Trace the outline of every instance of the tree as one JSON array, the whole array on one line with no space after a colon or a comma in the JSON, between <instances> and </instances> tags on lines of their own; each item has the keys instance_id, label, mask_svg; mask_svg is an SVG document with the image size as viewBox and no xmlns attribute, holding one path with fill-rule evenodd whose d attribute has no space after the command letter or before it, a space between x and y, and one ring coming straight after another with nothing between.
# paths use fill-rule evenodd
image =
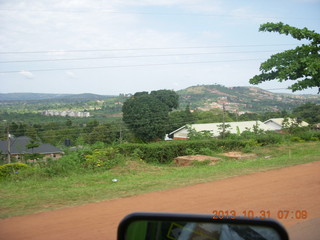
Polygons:
<instances>
[{"instance_id":1,"label":"tree","mask_svg":"<svg viewBox=\"0 0 320 240\"><path fill-rule=\"evenodd\" d=\"M34 148L36 148L40 146L40 143L33 139L31 139L29 144L26 145L26 146L27 149L31 149L31 153L28 153L24 154L25 161L26 160L34 160L38 159L43 158L44 155L43 155L39 153L34 153Z\"/></svg>"},{"instance_id":2,"label":"tree","mask_svg":"<svg viewBox=\"0 0 320 240\"><path fill-rule=\"evenodd\" d=\"M169 112L178 107L178 95L174 91L168 90L160 90L158 91L153 91L149 94L148 92L139 92L135 94L128 99L124 102L122 110L123 114L123 120L127 125L130 130L134 133L136 137L145 142L152 141L158 139L162 139L165 135L168 125L168 116Z\"/></svg>"},{"instance_id":3,"label":"tree","mask_svg":"<svg viewBox=\"0 0 320 240\"><path fill-rule=\"evenodd\" d=\"M260 26L259 31L276 32L280 34L290 35L297 40L308 40L310 44L304 44L293 49L272 55L269 59L261 64L260 67L261 74L257 75L250 79L250 84L258 84L266 81L277 80L280 82L290 80L296 81L289 87L293 92L313 87L318 87L320 92L320 34L305 28L301 29L290 26L281 22L278 23L265 23Z\"/></svg>"},{"instance_id":4,"label":"tree","mask_svg":"<svg viewBox=\"0 0 320 240\"><path fill-rule=\"evenodd\" d=\"M96 120L92 120L88 122L85 127L83 131L85 132L83 133L91 133L95 127L97 127L99 124L100 123Z\"/></svg>"},{"instance_id":5,"label":"tree","mask_svg":"<svg viewBox=\"0 0 320 240\"><path fill-rule=\"evenodd\" d=\"M195 111L194 114L195 122L198 123L208 123L223 122L223 111L219 109L212 109L208 111ZM229 112L226 111L225 114L225 121L227 122L234 121L234 119L232 119L229 113Z\"/></svg>"},{"instance_id":6,"label":"tree","mask_svg":"<svg viewBox=\"0 0 320 240\"><path fill-rule=\"evenodd\" d=\"M320 123L320 105L314 103L308 102L306 103L301 105L295 108L292 113L293 117L304 120L310 124L313 124Z\"/></svg>"},{"instance_id":7,"label":"tree","mask_svg":"<svg viewBox=\"0 0 320 240\"><path fill-rule=\"evenodd\" d=\"M92 132L88 133L90 134L85 135L85 139L87 143L92 144L96 143L97 142L102 142L107 144L111 144L113 142L117 140L116 135L115 129L113 127L110 123L104 123L93 128Z\"/></svg>"},{"instance_id":8,"label":"tree","mask_svg":"<svg viewBox=\"0 0 320 240\"><path fill-rule=\"evenodd\" d=\"M194 123L194 117L191 112L190 109L189 105L187 105L185 109L185 110L178 111L174 111L169 114L169 125L168 132L171 132L183 126L184 125Z\"/></svg>"}]
</instances>

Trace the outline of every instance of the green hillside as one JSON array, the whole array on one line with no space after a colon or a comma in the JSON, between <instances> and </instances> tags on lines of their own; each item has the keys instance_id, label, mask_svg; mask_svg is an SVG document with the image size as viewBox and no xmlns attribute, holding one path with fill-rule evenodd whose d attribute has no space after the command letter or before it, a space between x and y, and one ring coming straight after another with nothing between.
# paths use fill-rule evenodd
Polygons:
<instances>
[{"instance_id":1,"label":"green hillside","mask_svg":"<svg viewBox=\"0 0 320 240\"><path fill-rule=\"evenodd\" d=\"M199 85L176 91L180 96L180 107L182 108L188 104L189 104L191 109L208 110L216 108L222 108L223 102L227 110L240 112L243 111L255 112L274 111L289 110L306 102L320 103L320 95L304 95L284 94L274 93L255 87L227 87L220 85Z\"/></svg>"},{"instance_id":2,"label":"green hillside","mask_svg":"<svg viewBox=\"0 0 320 240\"><path fill-rule=\"evenodd\" d=\"M256 87L227 87L220 85L199 85L186 88L177 92L180 97L180 109L184 109L188 104L191 110L207 111L213 109L221 109L224 103L227 111L234 112L253 112L280 111L284 110L288 111L306 102L312 102L320 104L320 95L301 95L273 93ZM123 94L116 96L99 95L87 93L83 94L51 94L29 93L13 93L9 94L0 94L0 112L17 113L39 113L48 110L62 110L89 111L91 116L102 117L120 117L122 105L129 95Z\"/></svg>"}]
</instances>

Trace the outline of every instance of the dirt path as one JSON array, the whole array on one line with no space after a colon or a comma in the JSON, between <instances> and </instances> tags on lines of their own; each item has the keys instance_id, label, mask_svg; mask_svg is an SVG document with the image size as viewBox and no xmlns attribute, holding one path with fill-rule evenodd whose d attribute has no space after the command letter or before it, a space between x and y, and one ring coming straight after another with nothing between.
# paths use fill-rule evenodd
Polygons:
<instances>
[{"instance_id":1,"label":"dirt path","mask_svg":"<svg viewBox=\"0 0 320 240\"><path fill-rule=\"evenodd\" d=\"M234 210L240 214L244 211L252 210L256 215L262 210L271 211L271 217L276 218L288 228L291 239L297 239L309 236L313 239L320 239L320 161L316 162L242 176L182 188L156 192L125 198L106 201L75 207L5 219L0 221L0 239L6 239L13 240L18 239L31 240L44 239L48 240L55 239L92 239L96 240L109 239L116 239L116 231L119 221L127 214L136 211L187 212L192 213L204 213L211 214L213 210ZM306 220L293 219L294 215L290 214L289 219L280 219L276 217L279 210L301 211L306 209L308 216Z\"/></svg>"}]
</instances>

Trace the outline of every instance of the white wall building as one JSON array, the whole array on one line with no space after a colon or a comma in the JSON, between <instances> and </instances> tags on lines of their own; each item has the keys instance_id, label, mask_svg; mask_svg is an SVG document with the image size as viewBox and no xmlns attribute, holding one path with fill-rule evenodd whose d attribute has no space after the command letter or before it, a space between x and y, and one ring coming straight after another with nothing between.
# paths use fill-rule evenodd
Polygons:
<instances>
[{"instance_id":1,"label":"white wall building","mask_svg":"<svg viewBox=\"0 0 320 240\"><path fill-rule=\"evenodd\" d=\"M285 118L273 118L264 122L264 124L272 128L274 128L274 130L281 130L283 127ZM292 126L294 124L298 124L298 126L302 127L309 126L308 122L302 121L299 123L294 119L291 118L287 118L287 122L285 124L289 125L286 127Z\"/></svg>"},{"instance_id":2,"label":"white wall building","mask_svg":"<svg viewBox=\"0 0 320 240\"><path fill-rule=\"evenodd\" d=\"M219 136L222 131L222 127L221 127L223 123L207 123L203 124L192 124L183 126L180 128L168 134L170 138L177 139L188 139L189 129L189 128L193 129L198 132L204 131L208 131L213 135L211 136L215 137ZM244 121L242 122L226 122L225 125L227 126L225 130L233 134L241 134L242 132L247 130L252 131L256 126L260 129L264 131L274 131L275 129L267 125L260 121Z\"/></svg>"}]
</instances>

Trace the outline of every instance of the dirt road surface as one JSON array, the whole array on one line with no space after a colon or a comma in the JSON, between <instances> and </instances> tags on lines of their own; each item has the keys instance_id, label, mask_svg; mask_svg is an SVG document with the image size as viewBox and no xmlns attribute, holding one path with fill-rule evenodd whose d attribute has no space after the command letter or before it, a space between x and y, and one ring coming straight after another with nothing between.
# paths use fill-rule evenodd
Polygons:
<instances>
[{"instance_id":1,"label":"dirt road surface","mask_svg":"<svg viewBox=\"0 0 320 240\"><path fill-rule=\"evenodd\" d=\"M91 239L95 240L110 239L116 239L116 232L119 221L126 215L132 212L139 211L202 213L210 214L215 210L234 210L241 216L243 211L253 211L255 215L259 215L261 210L270 211L272 217L280 221L289 231L290 239L320 239L320 161L237 177L175 189L144 194L131 197L111 200L74 207L11 218L0 220L0 239L17 240L34 240L70 239L74 240ZM290 210L289 216L285 219L279 219L278 211ZM295 214L303 210L307 211L307 219L297 219Z\"/></svg>"}]
</instances>

